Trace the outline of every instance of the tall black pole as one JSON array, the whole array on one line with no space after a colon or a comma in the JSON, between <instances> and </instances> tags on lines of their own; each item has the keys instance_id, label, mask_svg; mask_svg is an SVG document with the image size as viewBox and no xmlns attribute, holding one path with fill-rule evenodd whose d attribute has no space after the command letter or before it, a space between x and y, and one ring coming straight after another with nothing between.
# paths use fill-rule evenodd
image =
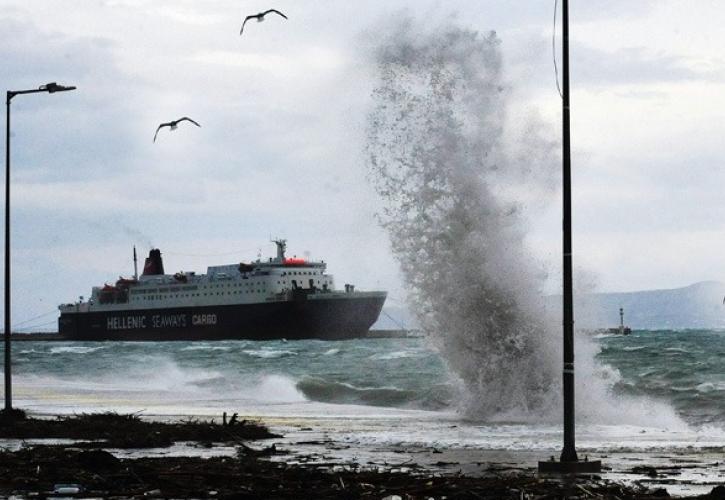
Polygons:
<instances>
[{"instance_id":1,"label":"tall black pole","mask_svg":"<svg viewBox=\"0 0 725 500\"><path fill-rule=\"evenodd\" d=\"M563 400L564 422L564 444L561 456L561 462L574 462L578 460L575 445L575 398L574 375L574 338L573 290L572 237L571 191L570 113L569 86L568 15L568 0L563 0L562 7L563 43L562 51L563 59L563 117L563 274Z\"/></svg>"},{"instance_id":2,"label":"tall black pole","mask_svg":"<svg viewBox=\"0 0 725 500\"><path fill-rule=\"evenodd\" d=\"M595 473L601 471L601 461L578 460L575 444L575 396L574 373L574 335L572 243L571 176L570 125L569 71L569 47L568 0L562 0L563 62L562 110L563 176L563 375L563 439L563 447L559 461L539 462L538 471L548 473Z\"/></svg>"},{"instance_id":3,"label":"tall black pole","mask_svg":"<svg viewBox=\"0 0 725 500\"><path fill-rule=\"evenodd\" d=\"M10 106L13 95L9 90L6 96L6 160L5 183L5 225L4 294L4 367L5 411L10 412L12 408L11 357L10 292Z\"/></svg>"}]
</instances>

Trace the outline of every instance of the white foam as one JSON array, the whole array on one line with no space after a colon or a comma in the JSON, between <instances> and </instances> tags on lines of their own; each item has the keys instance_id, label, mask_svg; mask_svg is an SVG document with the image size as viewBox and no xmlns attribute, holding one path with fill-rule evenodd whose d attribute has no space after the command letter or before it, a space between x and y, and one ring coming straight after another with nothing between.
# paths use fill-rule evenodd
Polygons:
<instances>
[{"instance_id":1,"label":"white foam","mask_svg":"<svg viewBox=\"0 0 725 500\"><path fill-rule=\"evenodd\" d=\"M647 346L626 346L621 349L627 352L633 352L642 350L647 349Z\"/></svg>"},{"instance_id":2,"label":"white foam","mask_svg":"<svg viewBox=\"0 0 725 500\"><path fill-rule=\"evenodd\" d=\"M694 387L698 392L705 393L709 393L717 391L725 391L725 382L704 382Z\"/></svg>"},{"instance_id":3,"label":"white foam","mask_svg":"<svg viewBox=\"0 0 725 500\"><path fill-rule=\"evenodd\" d=\"M53 354L66 354L70 353L75 354L85 354L95 352L106 348L106 346L98 346L94 347L88 346L57 346L50 348L49 352Z\"/></svg>"},{"instance_id":4,"label":"white foam","mask_svg":"<svg viewBox=\"0 0 725 500\"><path fill-rule=\"evenodd\" d=\"M253 385L249 387L247 397L252 398L259 402L268 402L274 404L283 402L288 403L294 403L305 402L306 399L296 386L296 382L290 377L279 375L265 375Z\"/></svg>"},{"instance_id":5,"label":"white foam","mask_svg":"<svg viewBox=\"0 0 725 500\"><path fill-rule=\"evenodd\" d=\"M372 355L370 359L379 360L388 360L406 358L416 357L420 354L409 351L394 351L386 353L380 353Z\"/></svg>"},{"instance_id":6,"label":"white foam","mask_svg":"<svg viewBox=\"0 0 725 500\"><path fill-rule=\"evenodd\" d=\"M269 359L274 358L278 358L290 356L296 356L299 354L293 351L287 350L253 350L243 350L242 352L247 355L252 357Z\"/></svg>"},{"instance_id":7,"label":"white foam","mask_svg":"<svg viewBox=\"0 0 725 500\"><path fill-rule=\"evenodd\" d=\"M230 346L219 345L201 344L193 344L180 349L183 351L229 351L233 348Z\"/></svg>"}]
</instances>

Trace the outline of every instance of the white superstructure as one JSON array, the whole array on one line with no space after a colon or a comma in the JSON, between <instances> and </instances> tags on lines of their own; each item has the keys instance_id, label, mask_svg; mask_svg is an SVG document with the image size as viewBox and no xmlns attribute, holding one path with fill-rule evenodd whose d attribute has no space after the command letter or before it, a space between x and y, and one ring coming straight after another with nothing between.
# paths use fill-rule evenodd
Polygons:
<instances>
[{"instance_id":1,"label":"white superstructure","mask_svg":"<svg viewBox=\"0 0 725 500\"><path fill-rule=\"evenodd\" d=\"M286 240L275 240L277 247L277 256L266 261L259 259L251 263L232 264L207 267L206 275L193 272L181 272L174 274L164 274L160 250L152 250L146 261L143 274L132 279L119 279L115 285L97 286L93 288L89 300L58 306L62 312L80 312L157 309L243 304L290 300L293 293L308 292L320 292L324 294L336 294L333 275L327 274L325 261L315 262L295 257L285 258ZM347 284L343 293L355 291L353 286Z\"/></svg>"}]
</instances>

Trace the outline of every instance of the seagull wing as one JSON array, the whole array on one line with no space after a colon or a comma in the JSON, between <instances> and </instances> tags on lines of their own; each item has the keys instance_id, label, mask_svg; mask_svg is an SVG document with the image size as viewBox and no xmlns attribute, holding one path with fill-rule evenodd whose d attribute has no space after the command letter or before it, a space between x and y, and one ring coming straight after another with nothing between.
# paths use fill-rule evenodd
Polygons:
<instances>
[{"instance_id":1,"label":"seagull wing","mask_svg":"<svg viewBox=\"0 0 725 500\"><path fill-rule=\"evenodd\" d=\"M254 18L258 18L260 16L258 15L248 15L244 20L240 30L240 35L242 35L244 27L247 21Z\"/></svg>"},{"instance_id":2,"label":"seagull wing","mask_svg":"<svg viewBox=\"0 0 725 500\"><path fill-rule=\"evenodd\" d=\"M167 126L171 126L171 123L163 123L159 125L155 133L153 140L154 144L157 137L158 131Z\"/></svg>"},{"instance_id":3,"label":"seagull wing","mask_svg":"<svg viewBox=\"0 0 725 500\"><path fill-rule=\"evenodd\" d=\"M285 15L281 12L275 9L270 9L262 13L262 16L264 16L268 14L269 13L275 13L286 19L288 19L286 15Z\"/></svg>"},{"instance_id":4,"label":"seagull wing","mask_svg":"<svg viewBox=\"0 0 725 500\"><path fill-rule=\"evenodd\" d=\"M188 121L194 124L198 127L201 127L201 125L192 119L188 117L183 117L178 120L177 119L177 123L183 121Z\"/></svg>"}]
</instances>

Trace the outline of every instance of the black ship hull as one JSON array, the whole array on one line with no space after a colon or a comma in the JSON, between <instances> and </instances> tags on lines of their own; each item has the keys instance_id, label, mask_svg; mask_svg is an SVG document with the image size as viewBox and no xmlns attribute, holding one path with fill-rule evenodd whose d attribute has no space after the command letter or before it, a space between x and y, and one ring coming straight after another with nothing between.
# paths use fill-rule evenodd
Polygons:
<instances>
[{"instance_id":1,"label":"black ship hull","mask_svg":"<svg viewBox=\"0 0 725 500\"><path fill-rule=\"evenodd\" d=\"M386 297L384 292L383 293L344 294L313 298L303 297L298 300L273 301L261 303L150 309L77 312L62 312L59 321L59 333L63 338L71 340L163 341L170 340L215 340L238 339L266 340L281 339L318 339L337 340L364 337L378 317Z\"/></svg>"}]
</instances>

